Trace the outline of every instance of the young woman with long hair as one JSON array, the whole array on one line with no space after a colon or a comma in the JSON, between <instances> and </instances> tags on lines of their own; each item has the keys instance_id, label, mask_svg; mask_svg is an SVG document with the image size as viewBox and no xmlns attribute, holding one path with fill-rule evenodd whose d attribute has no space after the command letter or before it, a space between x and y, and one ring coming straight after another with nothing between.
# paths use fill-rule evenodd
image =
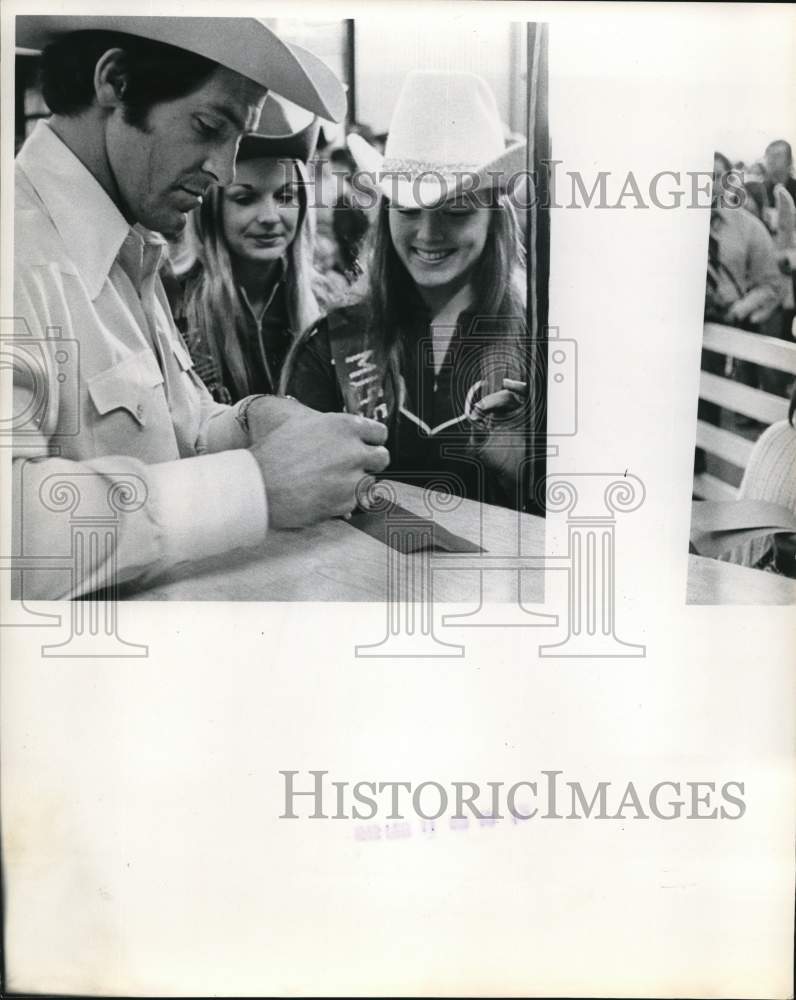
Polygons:
<instances>
[{"instance_id":1,"label":"young woman with long hair","mask_svg":"<svg viewBox=\"0 0 796 1000\"><path fill-rule=\"evenodd\" d=\"M494 98L485 82L472 74L416 73L408 77L395 112L384 158L358 136L348 140L358 164L380 179L383 192L365 281L358 303L333 311L295 342L283 372L282 390L319 411L345 410L378 416L389 425L390 477L425 483L439 482L470 498L519 508L524 504L523 463L526 453L528 380L525 326L525 272L516 214L505 190L511 171L525 166L522 146L506 151ZM470 164L465 184L460 164Z\"/></svg>"},{"instance_id":2,"label":"young woman with long hair","mask_svg":"<svg viewBox=\"0 0 796 1000\"><path fill-rule=\"evenodd\" d=\"M276 393L282 366L294 339L320 317L317 294L322 284L312 265L312 214L308 209L306 164L317 140L318 128L316 123L290 135L250 134L242 139L236 163L236 175L232 185L212 188L192 217L188 240L177 267L182 293L174 311L199 374L218 401L233 402L253 393ZM270 132L289 128L275 101L264 112Z\"/></svg>"}]
</instances>

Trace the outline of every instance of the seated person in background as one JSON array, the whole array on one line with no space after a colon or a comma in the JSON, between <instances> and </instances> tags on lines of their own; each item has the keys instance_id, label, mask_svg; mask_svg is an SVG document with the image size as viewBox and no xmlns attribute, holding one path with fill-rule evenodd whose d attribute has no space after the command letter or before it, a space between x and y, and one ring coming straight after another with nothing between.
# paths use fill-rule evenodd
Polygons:
<instances>
[{"instance_id":1,"label":"seated person in background","mask_svg":"<svg viewBox=\"0 0 796 1000\"><path fill-rule=\"evenodd\" d=\"M177 327L182 330L197 372L218 402L233 403L253 393L276 393L284 360L294 338L320 316L316 293L318 285L312 264L312 228L307 202L306 162L312 154L318 131L316 122L293 135L280 104L269 98L264 108L259 133L244 135L237 154L235 181L225 187L212 187L189 221L188 239L176 270L182 286L181 299L172 305Z\"/></svg>"},{"instance_id":2,"label":"seated person in background","mask_svg":"<svg viewBox=\"0 0 796 1000\"><path fill-rule=\"evenodd\" d=\"M778 139L768 144L765 152L766 184L769 195L769 204L773 206L773 189L779 183L784 186L792 198L796 203L796 178L793 173L793 157L791 145L785 139Z\"/></svg>"},{"instance_id":3,"label":"seated person in background","mask_svg":"<svg viewBox=\"0 0 796 1000\"><path fill-rule=\"evenodd\" d=\"M744 208L731 202L730 187L725 187L727 175L732 171L730 161L722 154L716 153L714 159L714 180L710 224L708 271L705 310L705 320L762 332L760 328L776 312L782 297L782 283L772 239L762 222Z\"/></svg>"},{"instance_id":4,"label":"seated person in background","mask_svg":"<svg viewBox=\"0 0 796 1000\"><path fill-rule=\"evenodd\" d=\"M746 467L738 495L738 500L759 500L781 505L796 513L796 429L793 424L796 410L796 385L790 401L788 418L769 426L757 440ZM776 541L772 536L752 540L724 557L733 562L750 567L771 569L796 578L796 536L777 535Z\"/></svg>"},{"instance_id":5,"label":"seated person in background","mask_svg":"<svg viewBox=\"0 0 796 1000\"><path fill-rule=\"evenodd\" d=\"M781 336L783 317L781 305L786 291L783 277L778 266L774 243L764 224L737 202L735 187L729 184L728 177L732 169L730 162L722 153L716 153L714 159L714 177L709 236L709 253L706 287L705 320L771 336ZM745 362L735 362L735 377L747 384L754 385L776 394L786 394L789 380L783 373ZM724 358L711 352L704 352L702 370L717 372L724 371ZM700 406L700 418L717 422L717 407L703 402Z\"/></svg>"},{"instance_id":6,"label":"seated person in background","mask_svg":"<svg viewBox=\"0 0 796 1000\"><path fill-rule=\"evenodd\" d=\"M176 330L158 272L165 236L177 236L211 184L231 184L239 138L255 127L269 86L315 114L340 120L345 109L344 90L328 68L304 50L289 48L257 19L195 18L185 38L185 20L155 17L16 17L17 45L45 49L42 58L43 96L54 116L38 123L18 155L15 172L15 308L21 345L14 359L14 413L33 416L14 431L13 555L33 562L21 578L20 596L41 599L73 598L132 581L138 586L177 565L261 543L268 527L296 527L350 511L362 475L386 468L385 431L377 423L344 415L318 416L294 401L252 395L233 407L215 403L196 373ZM69 504L86 516L114 521L99 551L88 550L69 568L48 568L48 560L75 559ZM25 364L30 345L38 348L39 365Z\"/></svg>"},{"instance_id":7,"label":"seated person in background","mask_svg":"<svg viewBox=\"0 0 796 1000\"><path fill-rule=\"evenodd\" d=\"M527 441L523 400L528 385L525 343L525 275L514 210L500 183L524 168L524 143L506 150L494 96L482 78L466 73L414 73L407 78L395 109L385 156L355 135L348 140L360 168L380 177L383 192L362 301L331 313L297 342L285 366L284 391L321 411L377 412L390 428L391 477L433 482L444 470L458 477L461 492L474 499L520 508L523 504L521 467ZM462 163L474 165L464 180L471 193L460 192Z\"/></svg>"},{"instance_id":8,"label":"seated person in background","mask_svg":"<svg viewBox=\"0 0 796 1000\"><path fill-rule=\"evenodd\" d=\"M767 200L766 213L771 222L780 270L784 276L786 291L783 303L784 309L781 336L785 339L791 339L796 299L796 204L796 179L793 175L793 158L790 144L784 140L774 140L766 149L767 178L765 188Z\"/></svg>"},{"instance_id":9,"label":"seated person in background","mask_svg":"<svg viewBox=\"0 0 796 1000\"><path fill-rule=\"evenodd\" d=\"M768 203L769 193L764 180L744 179L744 189L747 196L743 206L763 222L773 239L777 263L783 277L782 284L783 291L781 312L774 313L765 330L767 334L788 340L792 339L791 329L794 315L794 302L796 287L796 235L794 231L796 223L796 207L788 191L780 183L773 187L773 207Z\"/></svg>"}]
</instances>

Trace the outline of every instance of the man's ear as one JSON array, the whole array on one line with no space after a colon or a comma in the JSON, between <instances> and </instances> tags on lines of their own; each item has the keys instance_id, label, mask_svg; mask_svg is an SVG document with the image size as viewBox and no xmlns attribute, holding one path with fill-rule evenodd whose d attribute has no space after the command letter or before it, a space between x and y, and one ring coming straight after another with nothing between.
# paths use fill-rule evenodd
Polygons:
<instances>
[{"instance_id":1,"label":"man's ear","mask_svg":"<svg viewBox=\"0 0 796 1000\"><path fill-rule=\"evenodd\" d=\"M94 75L94 87L96 99L100 108L111 109L122 106L128 82L127 59L125 52L121 49L110 49L101 56L96 65Z\"/></svg>"}]
</instances>

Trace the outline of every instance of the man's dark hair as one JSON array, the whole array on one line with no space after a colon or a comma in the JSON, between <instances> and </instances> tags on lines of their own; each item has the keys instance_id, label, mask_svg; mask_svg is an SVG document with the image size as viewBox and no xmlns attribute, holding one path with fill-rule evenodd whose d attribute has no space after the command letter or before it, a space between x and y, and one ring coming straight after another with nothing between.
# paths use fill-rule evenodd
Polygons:
<instances>
[{"instance_id":1,"label":"man's dark hair","mask_svg":"<svg viewBox=\"0 0 796 1000\"><path fill-rule=\"evenodd\" d=\"M216 62L177 47L123 33L96 31L80 31L65 35L47 46L42 52L41 71L42 97L52 113L72 117L89 108L94 100L94 72L100 57L111 48L124 50L127 81L123 96L125 120L132 126L143 128L150 108L155 104L180 98L200 88L218 66Z\"/></svg>"}]
</instances>

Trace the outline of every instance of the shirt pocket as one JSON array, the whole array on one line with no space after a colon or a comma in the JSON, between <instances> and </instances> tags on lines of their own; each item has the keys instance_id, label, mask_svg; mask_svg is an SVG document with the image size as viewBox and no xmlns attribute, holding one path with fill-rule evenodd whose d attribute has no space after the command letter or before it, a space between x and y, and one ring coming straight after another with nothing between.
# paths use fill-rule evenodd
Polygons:
<instances>
[{"instance_id":1,"label":"shirt pocket","mask_svg":"<svg viewBox=\"0 0 796 1000\"><path fill-rule=\"evenodd\" d=\"M91 413L94 442L97 455L110 454L130 455L148 462L163 461L175 457L174 438L168 407L163 389L164 378L153 352L148 348L126 358L114 366L91 377L87 383L87 391L93 405Z\"/></svg>"}]
</instances>

